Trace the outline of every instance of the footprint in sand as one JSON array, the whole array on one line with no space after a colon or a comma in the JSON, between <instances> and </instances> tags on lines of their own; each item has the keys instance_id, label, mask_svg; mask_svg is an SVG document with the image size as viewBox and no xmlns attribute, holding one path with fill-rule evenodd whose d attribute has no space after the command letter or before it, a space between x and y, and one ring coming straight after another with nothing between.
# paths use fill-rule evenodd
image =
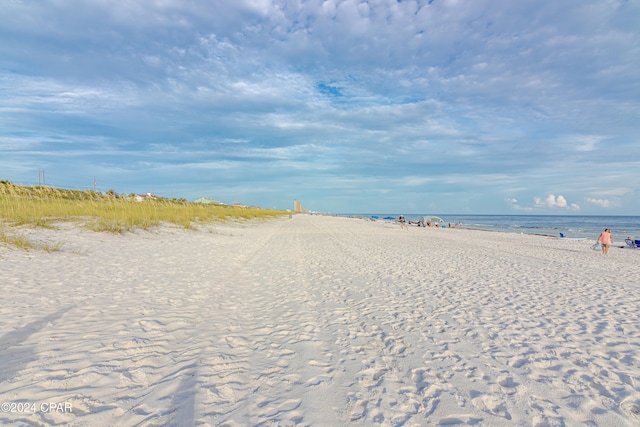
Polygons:
<instances>
[{"instance_id":1,"label":"footprint in sand","mask_svg":"<svg viewBox=\"0 0 640 427\"><path fill-rule=\"evenodd\" d=\"M356 399L353 404L350 415L350 420L355 421L359 420L363 418L367 415L367 406L369 401L365 399Z\"/></svg>"},{"instance_id":2,"label":"footprint in sand","mask_svg":"<svg viewBox=\"0 0 640 427\"><path fill-rule=\"evenodd\" d=\"M246 338L238 336L226 336L225 340L230 348L245 347L249 347L250 342Z\"/></svg>"},{"instance_id":3,"label":"footprint in sand","mask_svg":"<svg viewBox=\"0 0 640 427\"><path fill-rule=\"evenodd\" d=\"M425 379L425 372L426 372L424 368L418 368L411 370L411 376L410 374L411 379L415 384L417 393L421 393L423 389L424 389L430 385Z\"/></svg>"},{"instance_id":4,"label":"footprint in sand","mask_svg":"<svg viewBox=\"0 0 640 427\"><path fill-rule=\"evenodd\" d=\"M162 330L165 328L165 324L159 321L155 320L142 320L138 322L140 326L144 332L151 332L155 331Z\"/></svg>"},{"instance_id":5,"label":"footprint in sand","mask_svg":"<svg viewBox=\"0 0 640 427\"><path fill-rule=\"evenodd\" d=\"M625 411L631 414L636 419L640 421L640 395L634 395L628 397L621 402L620 407Z\"/></svg>"},{"instance_id":6,"label":"footprint in sand","mask_svg":"<svg viewBox=\"0 0 640 427\"><path fill-rule=\"evenodd\" d=\"M471 399L473 406L482 411L494 415L499 416L508 420L510 420L511 416L507 410L503 401L497 397L490 395L483 394Z\"/></svg>"},{"instance_id":7,"label":"footprint in sand","mask_svg":"<svg viewBox=\"0 0 640 427\"><path fill-rule=\"evenodd\" d=\"M515 394L517 390L517 388L519 384L515 382L511 376L502 376L498 378L498 383L501 388L502 392L506 394Z\"/></svg>"},{"instance_id":8,"label":"footprint in sand","mask_svg":"<svg viewBox=\"0 0 640 427\"><path fill-rule=\"evenodd\" d=\"M374 367L361 370L359 376L360 384L367 389L373 388L379 385L381 382L385 373L389 370L385 367Z\"/></svg>"},{"instance_id":9,"label":"footprint in sand","mask_svg":"<svg viewBox=\"0 0 640 427\"><path fill-rule=\"evenodd\" d=\"M463 424L472 425L477 425L484 420L468 415L459 415L457 416L450 416L443 418L438 421L436 425L441 426L446 426Z\"/></svg>"},{"instance_id":10,"label":"footprint in sand","mask_svg":"<svg viewBox=\"0 0 640 427\"><path fill-rule=\"evenodd\" d=\"M549 427L562 426L566 425L564 419L558 415L559 406L550 401L543 398L538 398L533 396L529 398L529 407L533 410L532 417L532 427Z\"/></svg>"}]
</instances>

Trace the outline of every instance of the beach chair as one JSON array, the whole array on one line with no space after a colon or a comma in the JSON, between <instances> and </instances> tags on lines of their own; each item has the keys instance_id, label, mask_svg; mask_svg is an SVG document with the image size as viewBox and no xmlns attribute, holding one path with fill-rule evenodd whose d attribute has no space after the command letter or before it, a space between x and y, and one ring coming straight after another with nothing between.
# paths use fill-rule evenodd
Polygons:
<instances>
[{"instance_id":1,"label":"beach chair","mask_svg":"<svg viewBox=\"0 0 640 427\"><path fill-rule=\"evenodd\" d=\"M625 239L626 247L629 248L635 249L637 247L634 241L635 240L629 239Z\"/></svg>"}]
</instances>

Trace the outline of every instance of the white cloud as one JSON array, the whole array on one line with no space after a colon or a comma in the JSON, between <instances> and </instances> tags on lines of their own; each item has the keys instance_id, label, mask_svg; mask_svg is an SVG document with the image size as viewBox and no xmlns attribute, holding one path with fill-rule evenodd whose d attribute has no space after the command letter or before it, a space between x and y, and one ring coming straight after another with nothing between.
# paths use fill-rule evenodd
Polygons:
<instances>
[{"instance_id":1,"label":"white cloud","mask_svg":"<svg viewBox=\"0 0 640 427\"><path fill-rule=\"evenodd\" d=\"M556 206L556 200L555 195L551 194L545 199L542 199L538 197L534 198L534 202L536 206L541 207L547 207L551 208Z\"/></svg>"},{"instance_id":2,"label":"white cloud","mask_svg":"<svg viewBox=\"0 0 640 427\"><path fill-rule=\"evenodd\" d=\"M556 196L550 193L544 200L538 197L534 198L534 202L536 207L541 208L556 208L574 210L580 210L580 206L575 203L569 204L564 196L560 195Z\"/></svg>"},{"instance_id":3,"label":"white cloud","mask_svg":"<svg viewBox=\"0 0 640 427\"><path fill-rule=\"evenodd\" d=\"M607 208L611 206L611 202L607 199L601 199L591 198L587 197L586 200L590 203L600 206L604 208Z\"/></svg>"},{"instance_id":4,"label":"white cloud","mask_svg":"<svg viewBox=\"0 0 640 427\"><path fill-rule=\"evenodd\" d=\"M529 212L533 211L533 207L522 206L518 204L518 200L515 198L506 198L505 200L506 202L511 204L512 209L516 210L517 211Z\"/></svg>"},{"instance_id":5,"label":"white cloud","mask_svg":"<svg viewBox=\"0 0 640 427\"><path fill-rule=\"evenodd\" d=\"M242 194L248 204L273 206L276 197L289 207L289 182L296 182L296 196L308 200L313 190L317 210L372 210L378 201L439 199L442 211L464 209L471 212L577 210L581 207L560 195L544 196L543 189L560 187L566 195L589 194L584 206L631 214L640 211L637 177L640 131L636 124L640 97L636 74L640 64L639 4L615 0L601 2L573 0L543 2L382 0L238 0L234 1L156 0L138 3L124 0L91 0L79 8L60 0L6 1L0 3L4 35L15 43L0 44L0 162L0 178L29 183L37 169L46 168L48 176L70 185L93 174L120 192L145 191L150 185L187 191L186 197L198 196L214 187ZM371 197L383 185L386 197ZM129 170L126 176L111 171Z\"/></svg>"},{"instance_id":6,"label":"white cloud","mask_svg":"<svg viewBox=\"0 0 640 427\"><path fill-rule=\"evenodd\" d=\"M598 145L605 137L594 135L588 135L584 136L575 137L576 150L582 152L588 152L596 150Z\"/></svg>"},{"instance_id":7,"label":"white cloud","mask_svg":"<svg viewBox=\"0 0 640 427\"><path fill-rule=\"evenodd\" d=\"M533 208L531 207L526 207L515 204L513 207L513 209L520 211L528 212L532 212L533 210Z\"/></svg>"}]
</instances>

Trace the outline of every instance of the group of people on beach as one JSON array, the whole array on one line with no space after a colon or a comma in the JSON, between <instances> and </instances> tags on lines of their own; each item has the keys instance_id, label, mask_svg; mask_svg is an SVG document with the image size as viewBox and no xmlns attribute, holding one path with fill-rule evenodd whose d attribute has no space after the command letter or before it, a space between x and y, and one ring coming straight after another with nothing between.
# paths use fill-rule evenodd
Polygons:
<instances>
[{"instance_id":1,"label":"group of people on beach","mask_svg":"<svg viewBox=\"0 0 640 427\"><path fill-rule=\"evenodd\" d=\"M427 220L425 224L424 217L417 221L411 220L408 221L409 224L418 226L419 227L429 227L444 228L445 226L438 223L432 223ZM407 221L404 215L400 215L396 222L399 223L402 229L408 229L407 225ZM458 228L462 228L462 223L458 222L452 227ZM451 223L448 223L447 227L452 228Z\"/></svg>"},{"instance_id":2,"label":"group of people on beach","mask_svg":"<svg viewBox=\"0 0 640 427\"><path fill-rule=\"evenodd\" d=\"M603 255L608 255L609 251L609 247L612 245L613 241L611 230L607 227L599 236L597 240L596 245L600 244ZM627 247L633 249L640 248L640 240L635 240L629 235L625 240Z\"/></svg>"},{"instance_id":3,"label":"group of people on beach","mask_svg":"<svg viewBox=\"0 0 640 427\"><path fill-rule=\"evenodd\" d=\"M603 255L608 255L609 251L609 248L613 242L613 239L611 231L609 228L606 228L599 236L597 240L601 247ZM400 214L398 221L402 229L408 229L406 224L406 220L404 216ZM429 223L425 224L418 222L417 225L420 226L432 226ZM451 227L450 223L448 227ZM458 224L455 225L458 226Z\"/></svg>"},{"instance_id":4,"label":"group of people on beach","mask_svg":"<svg viewBox=\"0 0 640 427\"><path fill-rule=\"evenodd\" d=\"M422 217L419 221L417 221L409 220L409 224L416 225L419 227L430 227L434 226L436 227L440 227L440 225L438 224L433 224L427 220L426 225L424 222ZM408 229L407 224L406 226L407 222L403 215L400 215L397 221L400 225L402 229ZM449 223L449 227L451 226Z\"/></svg>"}]
</instances>

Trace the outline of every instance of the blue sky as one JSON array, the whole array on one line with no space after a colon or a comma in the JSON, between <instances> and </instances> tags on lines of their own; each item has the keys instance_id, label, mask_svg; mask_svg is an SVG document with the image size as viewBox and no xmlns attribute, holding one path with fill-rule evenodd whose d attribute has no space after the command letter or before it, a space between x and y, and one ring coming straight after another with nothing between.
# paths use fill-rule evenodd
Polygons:
<instances>
[{"instance_id":1,"label":"blue sky","mask_svg":"<svg viewBox=\"0 0 640 427\"><path fill-rule=\"evenodd\" d=\"M192 200L204 195L228 203L238 202L270 208L292 209L294 198L311 210L336 213L603 214L640 215L640 2L633 0L370 0L4 0L0 8L0 178L27 185L38 184L38 171L44 169L46 184L67 188L96 188L124 193L147 193Z\"/></svg>"}]
</instances>

